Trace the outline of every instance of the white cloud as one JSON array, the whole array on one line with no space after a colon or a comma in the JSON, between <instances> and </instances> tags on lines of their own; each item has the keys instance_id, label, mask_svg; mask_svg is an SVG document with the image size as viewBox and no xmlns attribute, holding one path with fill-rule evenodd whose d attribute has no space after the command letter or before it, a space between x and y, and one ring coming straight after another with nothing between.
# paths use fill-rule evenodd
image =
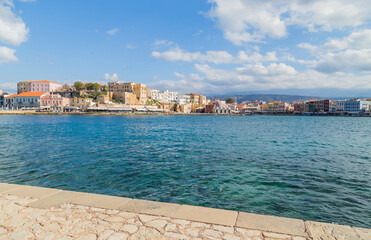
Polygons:
<instances>
[{"instance_id":1,"label":"white cloud","mask_svg":"<svg viewBox=\"0 0 371 240\"><path fill-rule=\"evenodd\" d=\"M176 61L199 62L208 62L216 64L222 64L237 63L250 62L273 61L277 61L278 59L275 52L269 52L264 56L256 52L250 55L244 51L239 51L237 56L234 56L229 53L225 51L208 51L204 54L197 52L187 52L178 47L174 47L167 51L163 52L153 51L152 54L153 57L169 61Z\"/></svg>"},{"instance_id":2,"label":"white cloud","mask_svg":"<svg viewBox=\"0 0 371 240\"><path fill-rule=\"evenodd\" d=\"M176 77L180 79L175 81L165 80L152 83L152 86L164 89L171 89L182 92L196 92L207 94L220 94L232 92L254 91L276 89L309 89L328 88L351 89L371 89L371 82L368 76L356 76L351 74L331 75L325 74L311 69L300 72L291 66L281 63L272 63L268 65L264 65L260 63L249 64L230 70L220 69L214 68L206 64L195 64L195 69L199 72L188 75L178 73L174 73Z\"/></svg>"},{"instance_id":3,"label":"white cloud","mask_svg":"<svg viewBox=\"0 0 371 240\"><path fill-rule=\"evenodd\" d=\"M130 44L128 44L127 43L126 48L130 49L134 49L136 47Z\"/></svg>"},{"instance_id":4,"label":"white cloud","mask_svg":"<svg viewBox=\"0 0 371 240\"><path fill-rule=\"evenodd\" d=\"M335 73L339 76L340 72L355 71L359 74L363 72L371 72L371 29L364 29L362 30L356 30L343 38L331 38L327 40L327 42L322 45L317 46L307 43L298 44L299 47L309 50L316 60L308 61L308 66L313 68L321 72L331 74L329 73Z\"/></svg>"},{"instance_id":5,"label":"white cloud","mask_svg":"<svg viewBox=\"0 0 371 240\"><path fill-rule=\"evenodd\" d=\"M112 36L116 34L119 30L120 29L117 28L113 29L109 30L108 29L107 34Z\"/></svg>"},{"instance_id":6,"label":"white cloud","mask_svg":"<svg viewBox=\"0 0 371 240\"><path fill-rule=\"evenodd\" d=\"M0 89L2 89L6 91L9 91L11 93L16 93L17 89L17 84L13 82L0 82Z\"/></svg>"},{"instance_id":7,"label":"white cloud","mask_svg":"<svg viewBox=\"0 0 371 240\"><path fill-rule=\"evenodd\" d=\"M250 0L208 0L214 4L207 16L214 18L224 33L224 37L236 45L241 45L246 42L261 41L266 37L277 38L282 38L287 36L287 27L291 25L295 25L306 28L310 31L330 31L333 29L340 29L351 26L352 27L359 26L367 22L371 13L371 5L368 0L359 0L355 1L341 0L313 0L309 1L305 0L266 0L262 1Z\"/></svg>"},{"instance_id":8,"label":"white cloud","mask_svg":"<svg viewBox=\"0 0 371 240\"><path fill-rule=\"evenodd\" d=\"M161 45L170 46L174 44L172 41L164 40L155 40L154 44L152 45L159 46Z\"/></svg>"},{"instance_id":9,"label":"white cloud","mask_svg":"<svg viewBox=\"0 0 371 240\"><path fill-rule=\"evenodd\" d=\"M348 49L344 51L338 53L334 53L330 52L320 57L322 58L315 64L315 69L321 72L327 73L344 72L351 70L355 70L359 72L371 72L371 48L367 49L363 49L357 50Z\"/></svg>"},{"instance_id":10,"label":"white cloud","mask_svg":"<svg viewBox=\"0 0 371 240\"><path fill-rule=\"evenodd\" d=\"M111 75L107 73L105 73L105 80L108 81L119 81L119 78L117 73L114 73Z\"/></svg>"},{"instance_id":11,"label":"white cloud","mask_svg":"<svg viewBox=\"0 0 371 240\"><path fill-rule=\"evenodd\" d=\"M16 50L5 47L1 46L0 46L0 64L5 63L13 62L17 62L19 61L18 58L14 55L15 51Z\"/></svg>"},{"instance_id":12,"label":"white cloud","mask_svg":"<svg viewBox=\"0 0 371 240\"><path fill-rule=\"evenodd\" d=\"M326 43L323 46L323 48L329 51L338 51L346 49L360 49L371 48L371 29L363 29L365 30L361 30L355 31L350 34L342 39L331 39Z\"/></svg>"},{"instance_id":13,"label":"white cloud","mask_svg":"<svg viewBox=\"0 0 371 240\"><path fill-rule=\"evenodd\" d=\"M0 42L2 43L15 45L19 45L23 42L27 41L29 30L26 26L22 19L15 14L14 9L13 0L0 0Z\"/></svg>"}]
</instances>

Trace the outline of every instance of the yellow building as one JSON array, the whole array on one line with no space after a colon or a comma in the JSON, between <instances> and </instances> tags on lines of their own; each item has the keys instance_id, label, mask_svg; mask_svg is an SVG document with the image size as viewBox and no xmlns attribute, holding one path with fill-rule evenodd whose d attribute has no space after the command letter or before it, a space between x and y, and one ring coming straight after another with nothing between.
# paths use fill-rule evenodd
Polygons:
<instances>
[{"instance_id":1,"label":"yellow building","mask_svg":"<svg viewBox=\"0 0 371 240\"><path fill-rule=\"evenodd\" d=\"M267 105L267 111L272 112L277 112L279 108L279 106L281 102L277 101L273 101L275 102L268 102Z\"/></svg>"},{"instance_id":2,"label":"yellow building","mask_svg":"<svg viewBox=\"0 0 371 240\"><path fill-rule=\"evenodd\" d=\"M77 108L81 110L85 110L95 105L95 102L94 104L93 99L87 98L83 98L73 97L75 98L70 98L70 106L76 108Z\"/></svg>"},{"instance_id":3,"label":"yellow building","mask_svg":"<svg viewBox=\"0 0 371 240\"><path fill-rule=\"evenodd\" d=\"M134 84L134 92L136 96L140 103L145 104L147 101L147 94L146 85L144 84Z\"/></svg>"},{"instance_id":4,"label":"yellow building","mask_svg":"<svg viewBox=\"0 0 371 240\"><path fill-rule=\"evenodd\" d=\"M126 101L127 99L131 99L131 97L129 98L127 93L131 93L135 95L140 104L145 104L147 101L147 94L146 85L144 84L136 84L133 82L126 83L116 82L112 82L108 83L110 95L114 98L121 99L125 102L127 102L126 104L137 104L135 100L135 102L128 102Z\"/></svg>"}]
</instances>

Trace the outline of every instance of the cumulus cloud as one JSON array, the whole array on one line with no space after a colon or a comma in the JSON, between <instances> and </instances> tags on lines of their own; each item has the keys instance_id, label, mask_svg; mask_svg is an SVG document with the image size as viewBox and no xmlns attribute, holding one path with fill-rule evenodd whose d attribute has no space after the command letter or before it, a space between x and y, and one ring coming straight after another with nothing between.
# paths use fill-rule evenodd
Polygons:
<instances>
[{"instance_id":1,"label":"cumulus cloud","mask_svg":"<svg viewBox=\"0 0 371 240\"><path fill-rule=\"evenodd\" d=\"M108 29L107 34L112 36L116 34L119 30L120 29L117 28L113 29L109 30Z\"/></svg>"},{"instance_id":2,"label":"cumulus cloud","mask_svg":"<svg viewBox=\"0 0 371 240\"><path fill-rule=\"evenodd\" d=\"M105 80L108 81L119 81L119 78L117 73L114 73L111 75L107 73L105 73Z\"/></svg>"},{"instance_id":3,"label":"cumulus cloud","mask_svg":"<svg viewBox=\"0 0 371 240\"><path fill-rule=\"evenodd\" d=\"M9 0L0 0L0 42L6 44L19 45L23 42L27 41L29 30L26 26L22 19L15 14L14 9L13 1Z\"/></svg>"},{"instance_id":4,"label":"cumulus cloud","mask_svg":"<svg viewBox=\"0 0 371 240\"><path fill-rule=\"evenodd\" d=\"M330 73L341 72L345 72L351 70L355 70L359 72L371 72L371 49L362 49L358 50L349 49L336 53L331 52L321 56L321 58L315 65L315 69L321 72Z\"/></svg>"},{"instance_id":5,"label":"cumulus cloud","mask_svg":"<svg viewBox=\"0 0 371 240\"><path fill-rule=\"evenodd\" d=\"M287 27L291 25L295 25L306 28L310 31L330 31L333 29L340 29L351 26L352 27L359 26L366 23L371 13L371 6L368 0L349 1L347 0L329 0L325 1L319 0L314 0L310 1L304 0L293 0L289 1L283 0L266 0L262 1L248 0L210 0L213 4L211 10L205 14L215 20L223 32L225 38L236 45L241 45L246 42L262 41L265 37L276 38L282 38L287 36Z\"/></svg>"},{"instance_id":6,"label":"cumulus cloud","mask_svg":"<svg viewBox=\"0 0 371 240\"><path fill-rule=\"evenodd\" d=\"M175 61L198 62L208 62L216 64L226 64L235 63L252 62L273 61L277 61L276 52L268 52L265 56L255 52L249 55L246 51L239 51L238 55L234 56L229 53L225 51L208 51L204 54L197 52L188 52L178 47L175 47L165 52L153 51L152 54L153 57L169 61Z\"/></svg>"},{"instance_id":7,"label":"cumulus cloud","mask_svg":"<svg viewBox=\"0 0 371 240\"><path fill-rule=\"evenodd\" d=\"M349 71L355 71L358 73L367 72L371 72L371 29L365 29L361 30L355 30L343 38L330 38L322 45L317 46L307 43L301 43L297 45L300 47L306 49L311 52L311 53L315 58L309 65L317 71L330 74L335 72L338 76L341 73Z\"/></svg>"},{"instance_id":8,"label":"cumulus cloud","mask_svg":"<svg viewBox=\"0 0 371 240\"><path fill-rule=\"evenodd\" d=\"M371 88L371 83L368 76L356 76L351 74L335 75L330 75L310 69L300 72L293 67L282 63L272 63L268 65L264 65L260 63L249 64L235 68L231 70L220 69L212 67L207 64L195 64L194 67L198 73L192 73L188 75L180 73L174 73L179 80L163 80L152 83L152 86L163 89L172 89L183 93L195 91L206 94L221 94L229 92L253 91L276 89L308 89L325 88L354 89L364 89Z\"/></svg>"},{"instance_id":9,"label":"cumulus cloud","mask_svg":"<svg viewBox=\"0 0 371 240\"><path fill-rule=\"evenodd\" d=\"M5 63L13 62L17 62L19 61L18 58L14 55L15 51L16 50L5 47L1 46L0 46L0 64Z\"/></svg>"}]
</instances>

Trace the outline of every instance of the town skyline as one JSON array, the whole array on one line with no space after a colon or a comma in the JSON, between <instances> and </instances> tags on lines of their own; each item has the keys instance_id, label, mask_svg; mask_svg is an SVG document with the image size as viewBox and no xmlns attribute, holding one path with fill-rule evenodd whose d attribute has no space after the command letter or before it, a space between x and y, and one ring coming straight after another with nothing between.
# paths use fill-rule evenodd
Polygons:
<instances>
[{"instance_id":1,"label":"town skyline","mask_svg":"<svg viewBox=\"0 0 371 240\"><path fill-rule=\"evenodd\" d=\"M166 89L182 92L198 92L205 95L255 93L314 95L324 97L352 97L363 96L371 90L371 33L370 24L371 8L366 1L349 2L345 1L293 1L289 3L282 1L267 1L257 4L249 0L239 0L183 1L175 3L168 1L157 1L155 5L145 0L133 2L111 1L104 3L92 0L88 6L74 1L66 1L58 5L50 1L0 0L0 20L4 23L0 28L0 88L10 92L16 90L14 84L20 81L44 79L71 84L77 81L105 83L109 81L142 82L151 88Z\"/></svg>"}]
</instances>

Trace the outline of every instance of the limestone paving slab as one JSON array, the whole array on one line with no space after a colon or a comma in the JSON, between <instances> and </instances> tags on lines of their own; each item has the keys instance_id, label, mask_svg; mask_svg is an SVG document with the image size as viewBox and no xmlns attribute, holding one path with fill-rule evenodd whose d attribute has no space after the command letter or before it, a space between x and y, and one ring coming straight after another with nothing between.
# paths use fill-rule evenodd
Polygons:
<instances>
[{"instance_id":1,"label":"limestone paving slab","mask_svg":"<svg viewBox=\"0 0 371 240\"><path fill-rule=\"evenodd\" d=\"M353 228L349 226L339 225L327 223L318 222L310 221L305 222L305 223L309 236L314 240L323 240L325 235L325 239L332 240L339 240L343 239L356 240L362 239L366 240L368 238L362 238L367 236L367 232L359 231L361 234L357 234L356 230ZM363 234L363 237L359 235Z\"/></svg>"},{"instance_id":2,"label":"limestone paving slab","mask_svg":"<svg viewBox=\"0 0 371 240\"><path fill-rule=\"evenodd\" d=\"M150 201L146 200L132 199L118 209L131 212L142 213L150 214L154 215L170 217L174 216L175 212L182 206L178 204L160 202Z\"/></svg>"},{"instance_id":3,"label":"limestone paving slab","mask_svg":"<svg viewBox=\"0 0 371 240\"><path fill-rule=\"evenodd\" d=\"M8 191L5 193L12 195L22 197L41 198L43 198L62 191L63 190L56 189L39 187L29 186L22 186L22 187L14 189L15 190Z\"/></svg>"},{"instance_id":4,"label":"limestone paving slab","mask_svg":"<svg viewBox=\"0 0 371 240\"><path fill-rule=\"evenodd\" d=\"M324 240L344 240L348 239L365 240L371 239L371 229L358 228L325 223L313 222L309 221L305 223L301 220L245 213L239 213L232 211L167 203L162 203L102 195L67 191L34 187L26 188L12 185L0 184L0 189L4 189L4 193L0 193L0 239L117 239L193 239L210 240L214 239L223 240L270 240L274 239L301 240L309 239ZM27 189L22 195L19 189Z\"/></svg>"},{"instance_id":5,"label":"limestone paving slab","mask_svg":"<svg viewBox=\"0 0 371 240\"><path fill-rule=\"evenodd\" d=\"M238 213L234 211L202 207L192 206L186 205L182 205L179 209L174 215L174 218L177 218L189 220L202 222L216 224L231 226L234 226L237 218Z\"/></svg>"},{"instance_id":6,"label":"limestone paving slab","mask_svg":"<svg viewBox=\"0 0 371 240\"><path fill-rule=\"evenodd\" d=\"M361 239L371 239L371 229L359 228L355 227L353 228Z\"/></svg>"},{"instance_id":7,"label":"limestone paving slab","mask_svg":"<svg viewBox=\"0 0 371 240\"><path fill-rule=\"evenodd\" d=\"M4 193L9 191L14 190L23 186L15 184L0 183L0 193Z\"/></svg>"},{"instance_id":8,"label":"limestone paving slab","mask_svg":"<svg viewBox=\"0 0 371 240\"><path fill-rule=\"evenodd\" d=\"M76 198L72 199L71 204L76 204L88 206L100 208L111 209L117 209L122 206L126 203L132 199L128 198L120 197L104 195L87 193L81 193L81 196L80 196Z\"/></svg>"},{"instance_id":9,"label":"limestone paving slab","mask_svg":"<svg viewBox=\"0 0 371 240\"><path fill-rule=\"evenodd\" d=\"M47 208L56 207L61 205L65 203L71 203L72 200L83 195L83 193L70 191L61 191L44 198L41 199L30 203L28 206L38 208Z\"/></svg>"},{"instance_id":10,"label":"limestone paving slab","mask_svg":"<svg viewBox=\"0 0 371 240\"><path fill-rule=\"evenodd\" d=\"M252 229L257 229L262 231L273 232L279 233L306 237L308 235L305 231L305 226L303 220L279 217L263 215L254 214L250 213L240 212L237 221L236 226L240 227Z\"/></svg>"}]
</instances>

